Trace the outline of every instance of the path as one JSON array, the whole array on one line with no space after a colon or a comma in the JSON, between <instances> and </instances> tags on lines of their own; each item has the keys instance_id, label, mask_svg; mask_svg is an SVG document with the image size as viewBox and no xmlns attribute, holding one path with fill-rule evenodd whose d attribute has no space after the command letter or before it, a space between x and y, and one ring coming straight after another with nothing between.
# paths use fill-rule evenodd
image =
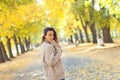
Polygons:
<instances>
[{"instance_id":1,"label":"path","mask_svg":"<svg viewBox=\"0 0 120 80\"><path fill-rule=\"evenodd\" d=\"M82 45L75 47L77 46L71 45L65 45L62 47L63 51L62 60L64 67L65 72L66 80L120 80L120 47L112 47L114 46L110 44L103 48L99 48L92 44L80 44ZM19 57L11 62L5 63L1 65L6 65L10 64L12 65L10 68L9 65L7 70L7 68L3 71L0 70L0 76L4 76L2 80L38 80L45 80L45 77L43 72L43 68L41 64L41 60L39 50L39 48L36 48L34 51L24 54ZM15 63L19 66L23 64L23 63L27 65L25 67L16 70L12 70L11 67L16 67L11 64L14 64ZM7 78L5 75L7 74L10 75L14 78Z\"/></svg>"}]
</instances>

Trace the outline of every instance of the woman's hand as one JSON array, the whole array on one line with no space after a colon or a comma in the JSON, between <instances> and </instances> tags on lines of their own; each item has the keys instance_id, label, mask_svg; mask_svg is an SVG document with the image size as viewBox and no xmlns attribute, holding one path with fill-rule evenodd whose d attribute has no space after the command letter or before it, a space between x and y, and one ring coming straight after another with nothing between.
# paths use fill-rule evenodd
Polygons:
<instances>
[{"instance_id":1,"label":"woman's hand","mask_svg":"<svg viewBox=\"0 0 120 80\"><path fill-rule=\"evenodd\" d=\"M51 44L55 47L58 47L58 45L54 40L52 42L51 40Z\"/></svg>"}]
</instances>

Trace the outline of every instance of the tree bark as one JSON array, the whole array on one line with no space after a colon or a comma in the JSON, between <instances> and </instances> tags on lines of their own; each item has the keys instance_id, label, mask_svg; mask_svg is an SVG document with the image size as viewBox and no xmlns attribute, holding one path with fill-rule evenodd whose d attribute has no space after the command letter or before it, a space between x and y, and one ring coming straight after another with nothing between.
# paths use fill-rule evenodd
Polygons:
<instances>
[{"instance_id":1,"label":"tree bark","mask_svg":"<svg viewBox=\"0 0 120 80\"><path fill-rule=\"evenodd\" d=\"M17 53L17 55L20 55L18 49L18 45L16 44L18 44L16 36L14 35L13 39L14 41Z\"/></svg>"},{"instance_id":2,"label":"tree bark","mask_svg":"<svg viewBox=\"0 0 120 80\"><path fill-rule=\"evenodd\" d=\"M73 43L73 39L71 34L70 36L70 40L72 44Z\"/></svg>"},{"instance_id":3,"label":"tree bark","mask_svg":"<svg viewBox=\"0 0 120 80\"><path fill-rule=\"evenodd\" d=\"M25 46L27 50L28 52L29 50L29 45L28 41L26 37L24 37L25 42Z\"/></svg>"},{"instance_id":4,"label":"tree bark","mask_svg":"<svg viewBox=\"0 0 120 80\"><path fill-rule=\"evenodd\" d=\"M92 34L93 41L91 42L96 43L97 43L97 37L96 39L97 36L95 28L95 23L93 23L90 25L90 29Z\"/></svg>"},{"instance_id":5,"label":"tree bark","mask_svg":"<svg viewBox=\"0 0 120 80\"><path fill-rule=\"evenodd\" d=\"M3 42L1 40L0 44L0 48L5 59L6 60L10 60L7 55Z\"/></svg>"},{"instance_id":6,"label":"tree bark","mask_svg":"<svg viewBox=\"0 0 120 80\"><path fill-rule=\"evenodd\" d=\"M76 33L74 33L75 38L75 42L79 41L78 36L78 34Z\"/></svg>"},{"instance_id":7,"label":"tree bark","mask_svg":"<svg viewBox=\"0 0 120 80\"><path fill-rule=\"evenodd\" d=\"M18 38L20 46L21 52L22 53L26 52L25 51L24 46L22 43L20 36Z\"/></svg>"},{"instance_id":8,"label":"tree bark","mask_svg":"<svg viewBox=\"0 0 120 80\"><path fill-rule=\"evenodd\" d=\"M87 27L83 27L84 29L85 34L87 43L90 43L90 41L87 30Z\"/></svg>"},{"instance_id":9,"label":"tree bark","mask_svg":"<svg viewBox=\"0 0 120 80\"><path fill-rule=\"evenodd\" d=\"M10 58L14 58L12 51L11 44L11 39L7 36L6 35L7 41L7 45L8 51Z\"/></svg>"},{"instance_id":10,"label":"tree bark","mask_svg":"<svg viewBox=\"0 0 120 80\"><path fill-rule=\"evenodd\" d=\"M90 30L92 34L93 41L91 42L96 43L97 43L97 37L96 39L97 36L95 28L95 21L93 21L93 22L90 26ZM91 12L90 10L90 20L94 20L94 15L93 17L94 13L94 8L93 8ZM94 1L95 0L92 0L92 7L94 7Z\"/></svg>"},{"instance_id":11,"label":"tree bark","mask_svg":"<svg viewBox=\"0 0 120 80\"><path fill-rule=\"evenodd\" d=\"M103 33L103 38L105 43L113 43L113 42L110 32L110 27L105 27L102 29Z\"/></svg>"},{"instance_id":12,"label":"tree bark","mask_svg":"<svg viewBox=\"0 0 120 80\"><path fill-rule=\"evenodd\" d=\"M0 48L0 63L4 63L5 61L4 57Z\"/></svg>"},{"instance_id":13,"label":"tree bark","mask_svg":"<svg viewBox=\"0 0 120 80\"><path fill-rule=\"evenodd\" d=\"M28 42L29 50L33 50L33 46L31 41L31 37L29 35L28 40Z\"/></svg>"},{"instance_id":14,"label":"tree bark","mask_svg":"<svg viewBox=\"0 0 120 80\"><path fill-rule=\"evenodd\" d=\"M83 29L84 30L87 43L90 43L90 41L87 30L87 26L88 22L86 20L85 25L83 22L81 17L80 16L80 21L82 25Z\"/></svg>"},{"instance_id":15,"label":"tree bark","mask_svg":"<svg viewBox=\"0 0 120 80\"><path fill-rule=\"evenodd\" d=\"M2 54L4 54L2 50L2 46L0 41L0 63L2 63L6 61L5 58L6 57Z\"/></svg>"},{"instance_id":16,"label":"tree bark","mask_svg":"<svg viewBox=\"0 0 120 80\"><path fill-rule=\"evenodd\" d=\"M81 43L84 43L83 36L83 35L80 29L78 28L79 33L80 37Z\"/></svg>"}]
</instances>

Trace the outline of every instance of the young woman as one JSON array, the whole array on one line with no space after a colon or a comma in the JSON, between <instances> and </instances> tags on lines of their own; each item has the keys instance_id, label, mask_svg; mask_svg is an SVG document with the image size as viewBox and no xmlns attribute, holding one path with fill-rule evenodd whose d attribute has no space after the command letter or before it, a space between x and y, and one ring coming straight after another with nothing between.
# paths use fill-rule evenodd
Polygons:
<instances>
[{"instance_id":1,"label":"young woman","mask_svg":"<svg viewBox=\"0 0 120 80\"><path fill-rule=\"evenodd\" d=\"M58 43L57 35L55 30L52 28L48 27L44 29L42 38L41 47L42 60L44 69L45 75L47 79L48 80L65 80L64 70L61 60L62 51Z\"/></svg>"}]
</instances>

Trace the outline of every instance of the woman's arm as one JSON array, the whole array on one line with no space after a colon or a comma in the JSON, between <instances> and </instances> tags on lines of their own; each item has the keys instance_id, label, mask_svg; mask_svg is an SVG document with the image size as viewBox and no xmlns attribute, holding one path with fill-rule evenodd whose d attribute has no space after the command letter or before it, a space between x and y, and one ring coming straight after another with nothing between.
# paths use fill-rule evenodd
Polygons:
<instances>
[{"instance_id":1,"label":"woman's arm","mask_svg":"<svg viewBox=\"0 0 120 80\"><path fill-rule=\"evenodd\" d=\"M54 47L56 51L56 58L57 56L56 61L58 61L61 56L62 52L62 51L59 45L53 40L51 43Z\"/></svg>"},{"instance_id":2,"label":"woman's arm","mask_svg":"<svg viewBox=\"0 0 120 80\"><path fill-rule=\"evenodd\" d=\"M45 60L48 65L52 65L56 64L59 59L60 59L61 55L62 52L60 48L56 48L56 49L57 50L55 54L54 47L52 46L53 45L49 46L46 48L45 55Z\"/></svg>"}]
</instances>

